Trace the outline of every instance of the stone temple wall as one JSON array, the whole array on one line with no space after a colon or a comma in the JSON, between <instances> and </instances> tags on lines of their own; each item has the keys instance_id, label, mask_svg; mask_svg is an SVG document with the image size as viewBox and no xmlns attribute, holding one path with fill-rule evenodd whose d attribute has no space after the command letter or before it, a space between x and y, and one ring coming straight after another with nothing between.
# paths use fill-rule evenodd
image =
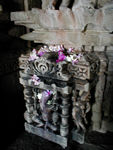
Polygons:
<instances>
[{"instance_id":1,"label":"stone temple wall","mask_svg":"<svg viewBox=\"0 0 113 150\"><path fill-rule=\"evenodd\" d=\"M67 0L62 0L60 3L59 0L42 0L41 4L41 8L32 8L26 11L14 12L11 13L11 21L14 21L16 25L22 25L28 28L33 29L29 33L22 35L21 38L25 40L33 41L36 43L43 43L49 45L54 45L63 44L66 48L73 47L79 51L82 49L86 52L94 52L98 57L100 61L100 67L98 75L98 80L95 89L94 98L94 102L92 105L92 129L97 131L101 131L112 130L110 123L113 119L113 78L113 0L73 0L75 1ZM35 5L36 7L36 0Z\"/></svg>"}]
</instances>

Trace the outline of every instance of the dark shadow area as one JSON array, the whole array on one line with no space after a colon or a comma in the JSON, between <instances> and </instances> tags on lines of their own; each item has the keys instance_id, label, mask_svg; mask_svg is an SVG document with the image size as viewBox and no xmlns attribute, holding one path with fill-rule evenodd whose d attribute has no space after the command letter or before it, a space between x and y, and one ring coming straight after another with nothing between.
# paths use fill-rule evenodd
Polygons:
<instances>
[{"instance_id":1,"label":"dark shadow area","mask_svg":"<svg viewBox=\"0 0 113 150\"><path fill-rule=\"evenodd\" d=\"M19 135L17 139L11 144L10 145L7 150L52 150L54 147L54 150L63 150L63 148L57 144L54 143L44 139L38 136L31 134L32 133L23 132L23 133ZM113 149L113 145L112 141L113 137L113 134L109 133L104 134L95 132L94 132L87 134L86 138L86 142L85 143L80 145L81 144L75 143L77 142L70 141L68 147L64 149L66 150L75 150L73 149L80 150L111 150Z\"/></svg>"},{"instance_id":2,"label":"dark shadow area","mask_svg":"<svg viewBox=\"0 0 113 150\"><path fill-rule=\"evenodd\" d=\"M24 117L23 117L25 109L23 93L23 88L19 83L19 74L18 59L21 54L26 52L26 41L21 40L19 37L21 34L25 33L25 28L21 27L16 27L12 21L11 23L10 16L10 12L12 11L21 10L21 8L19 4L14 1L9 1L3 0L5 1L0 1L0 4L2 4L3 10L0 14L0 93L1 99L0 97L1 103L1 132L0 136L2 140L1 145L2 143L3 149L4 149L17 138L20 133L24 131Z\"/></svg>"}]
</instances>

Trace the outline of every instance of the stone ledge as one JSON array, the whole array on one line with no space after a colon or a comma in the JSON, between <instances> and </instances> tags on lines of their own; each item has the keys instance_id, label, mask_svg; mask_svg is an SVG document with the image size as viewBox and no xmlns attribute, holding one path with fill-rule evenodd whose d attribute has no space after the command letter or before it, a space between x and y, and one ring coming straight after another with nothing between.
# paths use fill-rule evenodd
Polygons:
<instances>
[{"instance_id":1,"label":"stone ledge","mask_svg":"<svg viewBox=\"0 0 113 150\"><path fill-rule=\"evenodd\" d=\"M105 46L109 45L113 46L113 35L111 35L108 33L102 33L90 31L87 31L85 34L75 30L76 31L57 30L59 31L55 30L48 31L46 30L38 30L40 31L35 31L21 36L22 39L26 40L35 41L35 43L39 43L52 44L63 44L66 48L79 46L79 47L83 45L92 46Z\"/></svg>"},{"instance_id":2,"label":"stone ledge","mask_svg":"<svg viewBox=\"0 0 113 150\"><path fill-rule=\"evenodd\" d=\"M16 23L22 24L23 22L26 26L27 24L25 23L31 23L31 28L35 29L35 30L40 28L49 29L65 29L72 30L77 29L81 30L81 31L85 29L89 29L97 31L105 31L112 32L113 30L113 25L112 27L113 21L113 5L110 5L107 7L99 9L95 9L91 11L86 7L80 7L76 9L73 12L71 9L59 10L47 10L49 9L44 10L36 8L32 8L32 10L31 11L23 12L12 12L11 15L11 19L12 21L16 21ZM35 26L32 26L32 24L35 24ZM107 23L110 22L109 24Z\"/></svg>"},{"instance_id":3,"label":"stone ledge","mask_svg":"<svg viewBox=\"0 0 113 150\"><path fill-rule=\"evenodd\" d=\"M59 136L61 135L56 135L52 133L48 132L50 131L44 130L41 128L34 127L34 126L27 123L25 123L25 130L30 133L32 133L39 136L44 138L48 140L56 143L60 145L64 148L68 147L67 146L68 139L65 137Z\"/></svg>"}]
</instances>

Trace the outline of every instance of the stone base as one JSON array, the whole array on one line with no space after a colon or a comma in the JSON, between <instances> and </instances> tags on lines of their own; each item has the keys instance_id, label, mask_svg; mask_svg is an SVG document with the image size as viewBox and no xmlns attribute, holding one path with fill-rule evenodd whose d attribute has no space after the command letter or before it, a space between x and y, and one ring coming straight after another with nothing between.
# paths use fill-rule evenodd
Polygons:
<instances>
[{"instance_id":1,"label":"stone base","mask_svg":"<svg viewBox=\"0 0 113 150\"><path fill-rule=\"evenodd\" d=\"M111 122L107 120L103 120L102 123L101 129L104 133L108 131L111 132L113 132L113 121L111 121Z\"/></svg>"},{"instance_id":2,"label":"stone base","mask_svg":"<svg viewBox=\"0 0 113 150\"><path fill-rule=\"evenodd\" d=\"M84 132L82 132L80 133L75 130L72 130L72 140L78 142L80 144L84 144L84 140L85 136Z\"/></svg>"},{"instance_id":3,"label":"stone base","mask_svg":"<svg viewBox=\"0 0 113 150\"><path fill-rule=\"evenodd\" d=\"M55 135L55 134L41 128L34 127L33 125L26 123L25 124L25 130L30 133L32 133L46 139L55 143L56 143L60 145L64 148L66 148L68 143L68 139L65 137L63 137L59 135Z\"/></svg>"}]
</instances>

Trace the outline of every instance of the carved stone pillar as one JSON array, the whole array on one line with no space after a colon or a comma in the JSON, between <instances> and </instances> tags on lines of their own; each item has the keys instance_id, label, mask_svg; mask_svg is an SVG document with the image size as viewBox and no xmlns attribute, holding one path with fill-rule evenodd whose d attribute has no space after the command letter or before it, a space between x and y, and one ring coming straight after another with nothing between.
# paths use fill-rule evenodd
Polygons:
<instances>
[{"instance_id":1,"label":"carved stone pillar","mask_svg":"<svg viewBox=\"0 0 113 150\"><path fill-rule=\"evenodd\" d=\"M62 103L60 106L61 108L61 119L60 132L61 136L67 136L69 133L69 109L70 103L69 102L70 98L69 95L65 95L64 97L62 92L62 99L61 97Z\"/></svg>"},{"instance_id":2,"label":"carved stone pillar","mask_svg":"<svg viewBox=\"0 0 113 150\"><path fill-rule=\"evenodd\" d=\"M102 105L104 101L104 97L105 85L106 78L105 74L107 65L107 59L105 53L97 53L98 56L100 61L100 67L98 75L98 79L95 90L96 90L95 93L95 102L92 107L92 119L93 125L92 123L93 127L92 125L93 130L98 131L101 129L102 117Z\"/></svg>"}]
</instances>

